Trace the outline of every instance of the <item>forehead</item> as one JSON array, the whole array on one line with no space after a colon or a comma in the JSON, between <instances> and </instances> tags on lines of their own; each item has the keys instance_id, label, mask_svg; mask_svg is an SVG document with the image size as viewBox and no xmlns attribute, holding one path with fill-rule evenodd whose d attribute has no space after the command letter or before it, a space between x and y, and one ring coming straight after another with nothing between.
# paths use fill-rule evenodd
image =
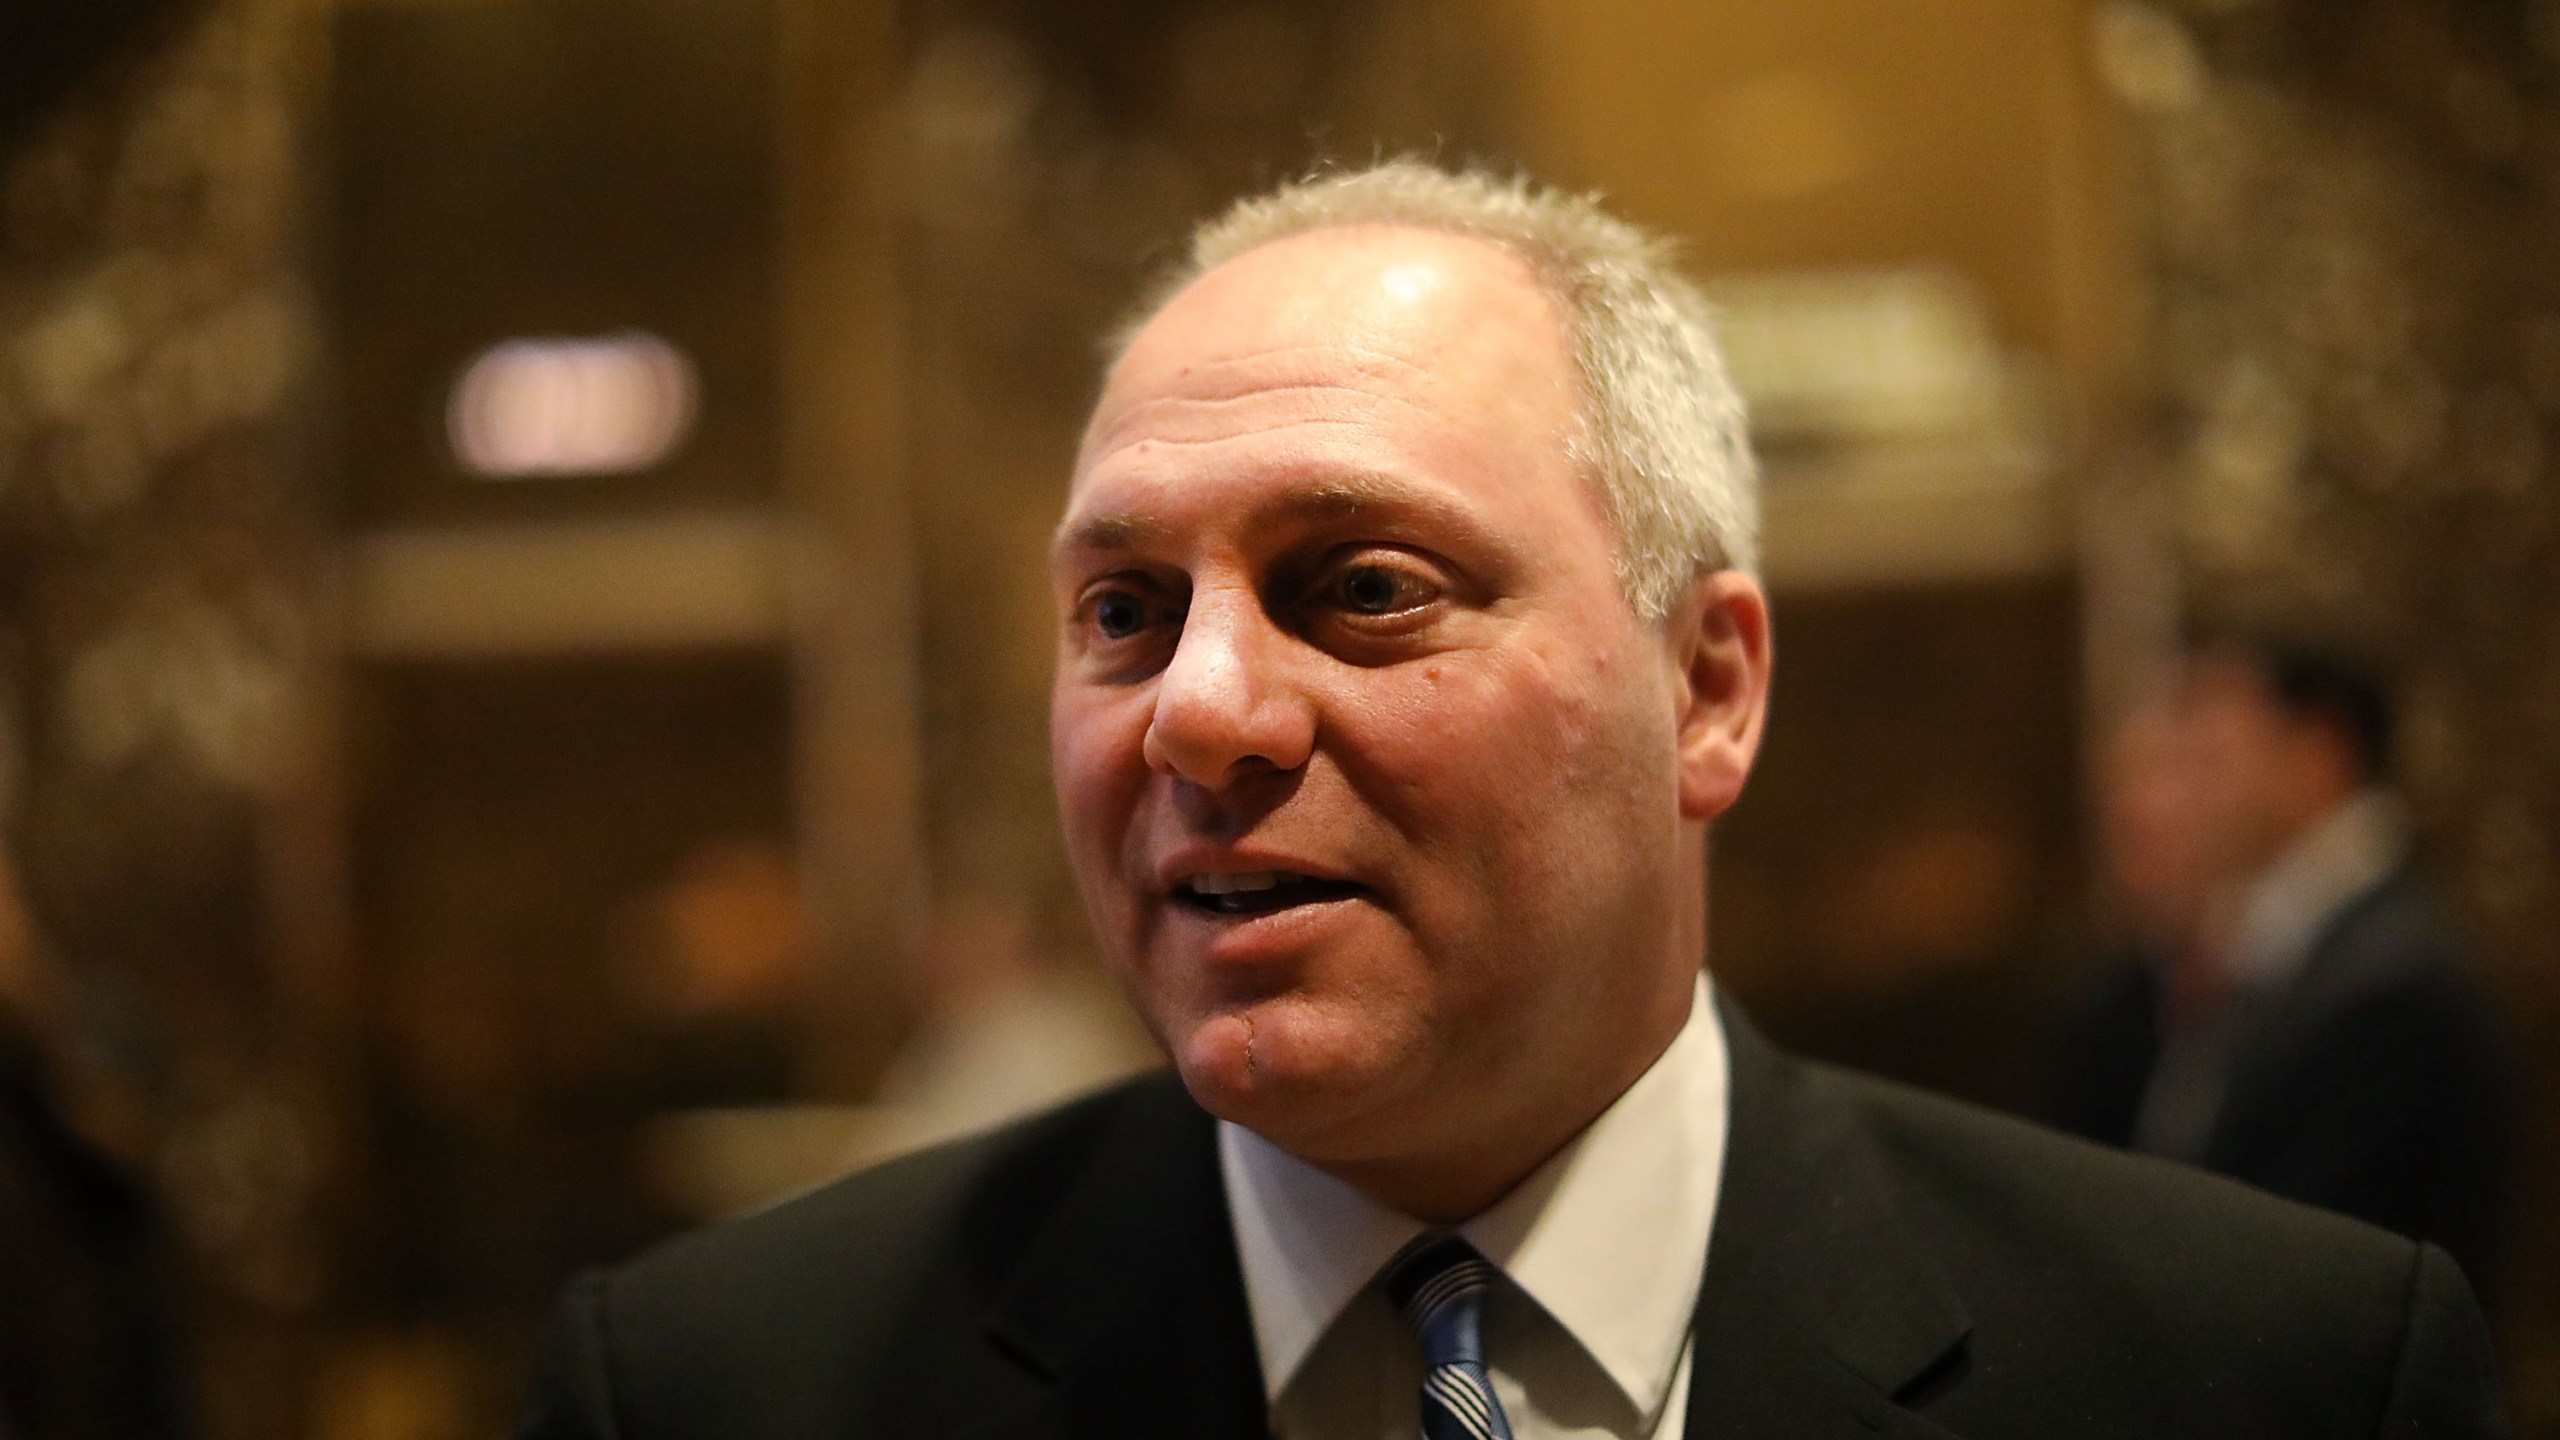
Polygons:
<instances>
[{"instance_id":1,"label":"forehead","mask_svg":"<svg viewBox=\"0 0 2560 1440\"><path fill-rule=\"evenodd\" d=\"M1113 370L1094 417L1099 426L1123 406L1171 378L1275 350L1346 347L1382 361L1419 359L1416 349L1431 349L1444 363L1457 358L1453 344L1471 329L1489 341L1479 359L1507 356L1524 363L1513 379L1535 384L1563 379L1548 372L1565 337L1562 317L1526 262L1495 243L1435 230L1387 224L1320 228L1256 246L1214 267L1168 300L1136 333Z\"/></svg>"},{"instance_id":2,"label":"forehead","mask_svg":"<svg viewBox=\"0 0 2560 1440\"><path fill-rule=\"evenodd\" d=\"M1542 470L1569 471L1563 443L1580 405L1569 337L1558 309L1523 260L1487 242L1426 230L1364 225L1320 230L1259 246L1213 269L1173 298L1136 334L1110 376L1080 449L1068 513L1140 503L1169 474L1235 480L1243 470L1328 493L1379 495L1402 481L1462 482L1503 476L1531 484Z\"/></svg>"},{"instance_id":3,"label":"forehead","mask_svg":"<svg viewBox=\"0 0 2560 1440\"><path fill-rule=\"evenodd\" d=\"M2273 708L2274 694L2262 667L2246 656L2221 650L2201 650L2183 657L2177 677L2179 698L2191 706L2218 706L2230 708Z\"/></svg>"}]
</instances>

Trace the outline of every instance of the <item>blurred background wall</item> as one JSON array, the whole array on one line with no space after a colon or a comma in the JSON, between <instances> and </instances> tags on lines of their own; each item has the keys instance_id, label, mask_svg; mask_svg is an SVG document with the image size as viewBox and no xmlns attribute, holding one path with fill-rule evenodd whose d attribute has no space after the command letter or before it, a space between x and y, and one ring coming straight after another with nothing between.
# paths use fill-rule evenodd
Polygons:
<instances>
[{"instance_id":1,"label":"blurred background wall","mask_svg":"<svg viewBox=\"0 0 2560 1440\"><path fill-rule=\"evenodd\" d=\"M1320 159L1402 150L1530 168L1675 234L1717 294L1764 458L1782 666L1768 755L1714 856L1715 969L1775 1032L1804 1048L1999 1104L2031 1105L2046 1025L2109 934L2084 776L2194 605L2271 604L2350 630L2407 676L2404 766L2426 867L2456 899L2539 1085L2499 1323L2524 1434L2560 1436L2560 953L2559 453L2560 7L2545 0L1952 0L1936 6L1611 0L125 0L0 11L0 780L25 933L7 965L65 1112L152 1203L192 1406L208 1436L501 1434L551 1292L571 1270L916 1139L1145 1060L1097 980L1057 842L1045 764L1046 540L1107 327L1199 214Z\"/></svg>"}]
</instances>

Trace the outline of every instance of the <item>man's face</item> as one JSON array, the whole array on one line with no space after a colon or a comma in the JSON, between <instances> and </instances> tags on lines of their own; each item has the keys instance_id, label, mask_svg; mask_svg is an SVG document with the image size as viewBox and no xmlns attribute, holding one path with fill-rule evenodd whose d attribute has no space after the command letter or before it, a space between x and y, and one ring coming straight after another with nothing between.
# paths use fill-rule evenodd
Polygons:
<instances>
[{"instance_id":1,"label":"man's face","mask_svg":"<svg viewBox=\"0 0 2560 1440\"><path fill-rule=\"evenodd\" d=\"M1606 520L1564 450L1577 413L1575 373L1561 319L1518 261L1487 245L1431 232L1365 227L1320 231L1258 247L1198 280L1147 324L1112 375L1082 448L1052 567L1062 626L1053 697L1053 759L1070 855L1110 963L1202 1104L1321 1164L1468 1144L1624 1062L1629 1037L1685 1001L1698 956L1678 931L1685 871L1678 733L1687 686L1677 646L1621 598Z\"/></svg>"},{"instance_id":2,"label":"man's face","mask_svg":"<svg viewBox=\"0 0 2560 1440\"><path fill-rule=\"evenodd\" d=\"M2185 660L2176 697L2197 771L2198 824L2207 844L2227 871L2243 878L2269 863L2306 828L2355 787L2344 740L2330 726L2287 712L2259 667L2247 658L2208 651Z\"/></svg>"},{"instance_id":3,"label":"man's face","mask_svg":"<svg viewBox=\"0 0 2560 1440\"><path fill-rule=\"evenodd\" d=\"M2198 738L2182 710L2165 698L2139 706L2109 746L2101 770L2100 811L2111 878L2132 922L2152 939L2181 945L2195 938L2217 886L2227 881L2228 859L2219 852L2208 809L2222 802L2205 783Z\"/></svg>"}]
</instances>

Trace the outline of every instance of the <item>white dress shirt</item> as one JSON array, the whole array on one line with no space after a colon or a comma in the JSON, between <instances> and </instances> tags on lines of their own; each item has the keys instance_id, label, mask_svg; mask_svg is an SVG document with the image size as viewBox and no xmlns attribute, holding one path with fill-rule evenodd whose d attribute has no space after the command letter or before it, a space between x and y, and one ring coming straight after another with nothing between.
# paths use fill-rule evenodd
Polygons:
<instances>
[{"instance_id":1,"label":"white dress shirt","mask_svg":"<svg viewBox=\"0 0 2560 1440\"><path fill-rule=\"evenodd\" d=\"M1725 1038L1701 975L1688 1022L1659 1060L1587 1129L1501 1201L1457 1229L1507 1275L1486 1298L1483 1335L1487 1365L1516 1439L1680 1440L1684 1428L1692 1322L1716 1206L1728 1125L1729 1069ZM1235 1125L1220 1123L1221 1166L1277 1440L1411 1440L1418 1432L1420 1346L1373 1281L1383 1264L1426 1227Z\"/></svg>"},{"instance_id":2,"label":"white dress shirt","mask_svg":"<svg viewBox=\"0 0 2560 1440\"><path fill-rule=\"evenodd\" d=\"M2372 785L2339 804L2295 841L2252 883L2225 963L2235 986L2260 992L2279 988L2296 978L2324 930L2350 903L2380 883L2405 861L2409 852L2408 824L2402 804L2390 790Z\"/></svg>"}]
</instances>

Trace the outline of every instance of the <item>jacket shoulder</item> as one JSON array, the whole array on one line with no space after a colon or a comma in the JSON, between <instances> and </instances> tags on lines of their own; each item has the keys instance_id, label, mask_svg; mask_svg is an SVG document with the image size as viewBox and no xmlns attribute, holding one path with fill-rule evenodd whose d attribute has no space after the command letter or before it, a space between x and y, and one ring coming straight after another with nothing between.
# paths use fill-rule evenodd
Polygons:
<instances>
[{"instance_id":1,"label":"jacket shoulder","mask_svg":"<svg viewBox=\"0 0 2560 1440\"><path fill-rule=\"evenodd\" d=\"M2477 1359L2477 1313L2458 1271L2441 1253L2352 1219L2294 1204L2178 1164L2106 1149L2000 1115L1875 1081L1832 1073L1818 1081L1858 1111L1895 1190L1896 1208L1971 1311L1966 1360L1975 1375L2010 1377L2001 1390L2028 1392L2043 1412L2136 1417L2191 1434L2205 1413L2233 1434L2366 1434L2410 1400L2400 1392L2416 1351ZM1994 1416L1973 1414L1959 1385L1941 1415L1997 1432Z\"/></svg>"},{"instance_id":2,"label":"jacket shoulder","mask_svg":"<svg viewBox=\"0 0 2560 1440\"><path fill-rule=\"evenodd\" d=\"M537 1391L536 1411L581 1412L581 1424L527 1425L527 1435L748 1436L799 1434L822 1420L871 1415L920 1387L957 1391L1018 1382L980 1341L987 1311L1097 1154L1136 1127L1153 1133L1184 1120L1189 1102L1170 1075L1149 1075L995 1131L892 1160L751 1214L677 1237L617 1266L581 1278L565 1300Z\"/></svg>"},{"instance_id":3,"label":"jacket shoulder","mask_svg":"<svg viewBox=\"0 0 2560 1440\"><path fill-rule=\"evenodd\" d=\"M1830 1070L1816 1079L1860 1111L1863 1127L1894 1172L1901 1202L1928 1228L1958 1241L1974 1230L2006 1249L2030 1243L2049 1268L2087 1266L2086 1280L2108 1271L2169 1286L2188 1302L2212 1296L2216 1277L2246 1278L2296 1270L2313 1293L2326 1286L2404 1288L2415 1245L2363 1222L2292 1203L2182 1164L2096 1145L2013 1117L1880 1080Z\"/></svg>"},{"instance_id":4,"label":"jacket shoulder","mask_svg":"<svg viewBox=\"0 0 2560 1440\"><path fill-rule=\"evenodd\" d=\"M979 1229L1017 1238L1036 1227L1042 1203L1055 1196L1107 1132L1131 1111L1161 1102L1170 1077L1150 1074L991 1131L896 1157L753 1212L677 1236L614 1269L615 1283L637 1302L659 1290L699 1299L705 1289L739 1288L751 1281L800 1285L826 1282L837 1272L895 1264L936 1238Z\"/></svg>"}]
</instances>

